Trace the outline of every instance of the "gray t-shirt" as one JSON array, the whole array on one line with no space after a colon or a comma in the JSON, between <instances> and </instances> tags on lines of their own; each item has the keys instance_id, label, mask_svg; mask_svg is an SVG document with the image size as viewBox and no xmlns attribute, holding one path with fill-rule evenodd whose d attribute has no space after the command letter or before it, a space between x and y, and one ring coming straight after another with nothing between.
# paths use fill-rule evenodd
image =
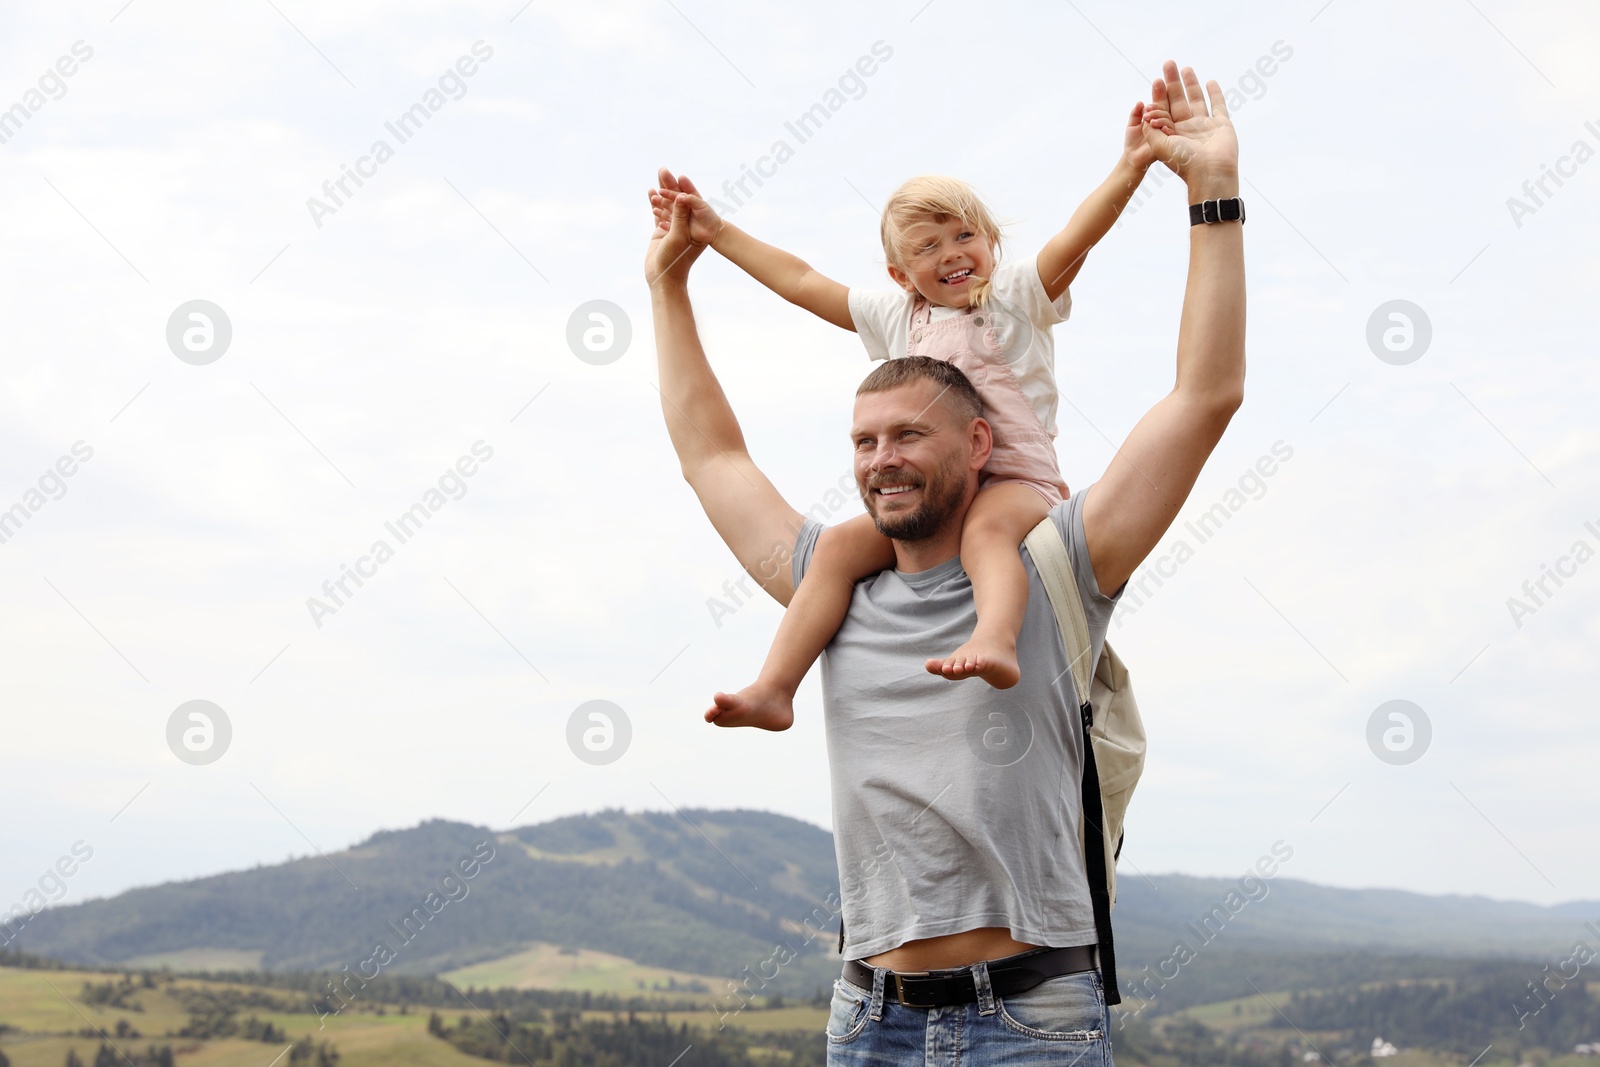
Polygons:
<instances>
[{"instance_id":1,"label":"gray t-shirt","mask_svg":"<svg viewBox=\"0 0 1600 1067\"><path fill-rule=\"evenodd\" d=\"M1097 939L1078 835L1083 745L1072 676L1048 596L1025 547L1020 551L1030 580L1029 603L1018 643L1022 680L1010 690L996 690L980 679L951 681L925 671L925 659L946 656L971 636L976 617L970 581L958 557L916 574L889 569L856 584L847 617L822 656L823 701L830 769L835 838L846 932L845 959L860 959L911 941L986 927L1006 927L1017 941L1051 947L1091 944ZM1081 519L1086 488L1051 510L1071 558L1097 658L1117 599L1100 593L1088 556ZM797 586L810 561L822 524L808 520L797 537L792 569Z\"/></svg>"}]
</instances>

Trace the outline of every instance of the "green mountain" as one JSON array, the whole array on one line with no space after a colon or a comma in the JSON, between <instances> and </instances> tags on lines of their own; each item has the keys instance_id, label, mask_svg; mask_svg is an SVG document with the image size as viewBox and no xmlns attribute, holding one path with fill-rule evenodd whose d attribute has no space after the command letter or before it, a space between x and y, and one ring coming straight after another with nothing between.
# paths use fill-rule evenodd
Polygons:
<instances>
[{"instance_id":1,"label":"green mountain","mask_svg":"<svg viewBox=\"0 0 1600 1067\"><path fill-rule=\"evenodd\" d=\"M436 819L407 830L381 832L345 851L188 881L130 890L114 897L43 911L26 923L10 947L84 964L115 964L199 948L268 970L357 970L369 959L396 975L434 973L511 953L533 940L594 949L677 970L731 977L765 962L780 941L803 951L808 967L791 966L785 985L808 992L831 981L835 968L821 963L828 936L805 940L805 919L828 933L837 928L825 901L836 885L831 833L804 822L759 811L688 811L683 814L602 812L502 832ZM392 958L374 954L381 944Z\"/></svg>"},{"instance_id":2,"label":"green mountain","mask_svg":"<svg viewBox=\"0 0 1600 1067\"><path fill-rule=\"evenodd\" d=\"M828 904L838 885L831 833L785 816L748 810L625 813L613 809L500 832L437 819L406 830L381 832L343 852L188 881L130 890L117 896L44 911L25 923L10 947L78 963L113 964L202 949L271 970L358 970L369 960L392 974L428 974L504 956L536 941L608 952L650 965L729 978L779 970L778 990L808 994L836 975L836 913ZM1462 896L1437 897L1397 891L1337 889L1279 877L1259 882L1166 875L1147 878L1123 871L1115 917L1122 974L1173 969L1179 943L1195 956L1368 952L1444 956L1515 956L1557 960L1581 937L1599 946L1600 902L1545 907ZM793 962L769 963L780 943L796 954Z\"/></svg>"},{"instance_id":3,"label":"green mountain","mask_svg":"<svg viewBox=\"0 0 1600 1067\"><path fill-rule=\"evenodd\" d=\"M1461 895L1434 896L1389 889L1341 889L1283 877L1245 882L1180 875L1137 876L1120 871L1113 927L1120 943L1142 956L1156 952L1167 958L1180 942L1199 952L1205 944L1225 945L1229 951L1361 951L1380 954L1419 953L1453 956L1554 958L1585 938L1600 952L1600 902L1575 902L1550 907Z\"/></svg>"}]
</instances>

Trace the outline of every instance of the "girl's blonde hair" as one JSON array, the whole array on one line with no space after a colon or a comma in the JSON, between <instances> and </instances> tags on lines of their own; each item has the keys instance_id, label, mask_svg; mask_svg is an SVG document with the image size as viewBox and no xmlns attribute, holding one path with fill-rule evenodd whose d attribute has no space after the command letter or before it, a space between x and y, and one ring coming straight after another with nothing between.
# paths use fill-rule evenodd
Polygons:
<instances>
[{"instance_id":1,"label":"girl's blonde hair","mask_svg":"<svg viewBox=\"0 0 1600 1067\"><path fill-rule=\"evenodd\" d=\"M908 180L892 193L882 214L881 237L885 254L890 264L905 270L915 251L910 245L908 232L912 226L921 223L939 223L957 218L990 242L998 263L1002 238L1000 226L974 190L966 182L943 176L920 176ZM986 278L974 282L969 299L972 306L983 307L989 294L991 280Z\"/></svg>"}]
</instances>

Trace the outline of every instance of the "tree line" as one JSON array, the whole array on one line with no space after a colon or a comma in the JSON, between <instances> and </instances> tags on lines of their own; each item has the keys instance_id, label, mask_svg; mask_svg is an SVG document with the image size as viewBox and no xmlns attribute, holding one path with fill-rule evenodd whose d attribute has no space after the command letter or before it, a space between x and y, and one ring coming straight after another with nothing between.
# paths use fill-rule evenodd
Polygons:
<instances>
[{"instance_id":1,"label":"tree line","mask_svg":"<svg viewBox=\"0 0 1600 1067\"><path fill-rule=\"evenodd\" d=\"M1274 1027L1296 1026L1304 1030L1351 1031L1369 1038L1377 1034L1402 1048L1419 1047L1456 1052L1471 1057L1493 1043L1492 1060L1538 1047L1563 1053L1600 1038L1600 1001L1579 981L1553 992L1541 985L1542 996L1535 993L1530 983L1542 974L1533 964L1503 963L1486 972L1469 978L1428 982L1393 982L1295 993L1283 1010L1289 1021L1274 1019Z\"/></svg>"},{"instance_id":2,"label":"tree line","mask_svg":"<svg viewBox=\"0 0 1600 1067\"><path fill-rule=\"evenodd\" d=\"M530 1064L534 1067L580 1063L594 1067L670 1067L692 1049L698 1067L825 1067L826 1043L821 1031L814 1034L754 1035L732 1030L714 1033L682 1023L675 1027L663 1015L656 1019L641 1019L633 1012L625 1019L583 1021L575 1011L563 1010L552 1013L548 1026L542 1019L516 1018L502 1011L487 1017L460 1016L455 1026L447 1025L438 1013L431 1014L427 1031L467 1055L495 1062ZM756 1060L749 1051L756 1043L776 1052Z\"/></svg>"}]
</instances>

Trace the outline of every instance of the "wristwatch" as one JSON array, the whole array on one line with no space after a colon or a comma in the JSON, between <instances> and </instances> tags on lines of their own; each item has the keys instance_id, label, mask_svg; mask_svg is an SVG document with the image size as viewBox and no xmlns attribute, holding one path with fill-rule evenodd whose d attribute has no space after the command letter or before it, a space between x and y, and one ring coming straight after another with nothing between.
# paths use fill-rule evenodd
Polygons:
<instances>
[{"instance_id":1,"label":"wristwatch","mask_svg":"<svg viewBox=\"0 0 1600 1067\"><path fill-rule=\"evenodd\" d=\"M1246 217L1242 199L1237 197L1224 199L1208 200L1189 206L1191 225L1229 221L1239 221L1242 225Z\"/></svg>"}]
</instances>

